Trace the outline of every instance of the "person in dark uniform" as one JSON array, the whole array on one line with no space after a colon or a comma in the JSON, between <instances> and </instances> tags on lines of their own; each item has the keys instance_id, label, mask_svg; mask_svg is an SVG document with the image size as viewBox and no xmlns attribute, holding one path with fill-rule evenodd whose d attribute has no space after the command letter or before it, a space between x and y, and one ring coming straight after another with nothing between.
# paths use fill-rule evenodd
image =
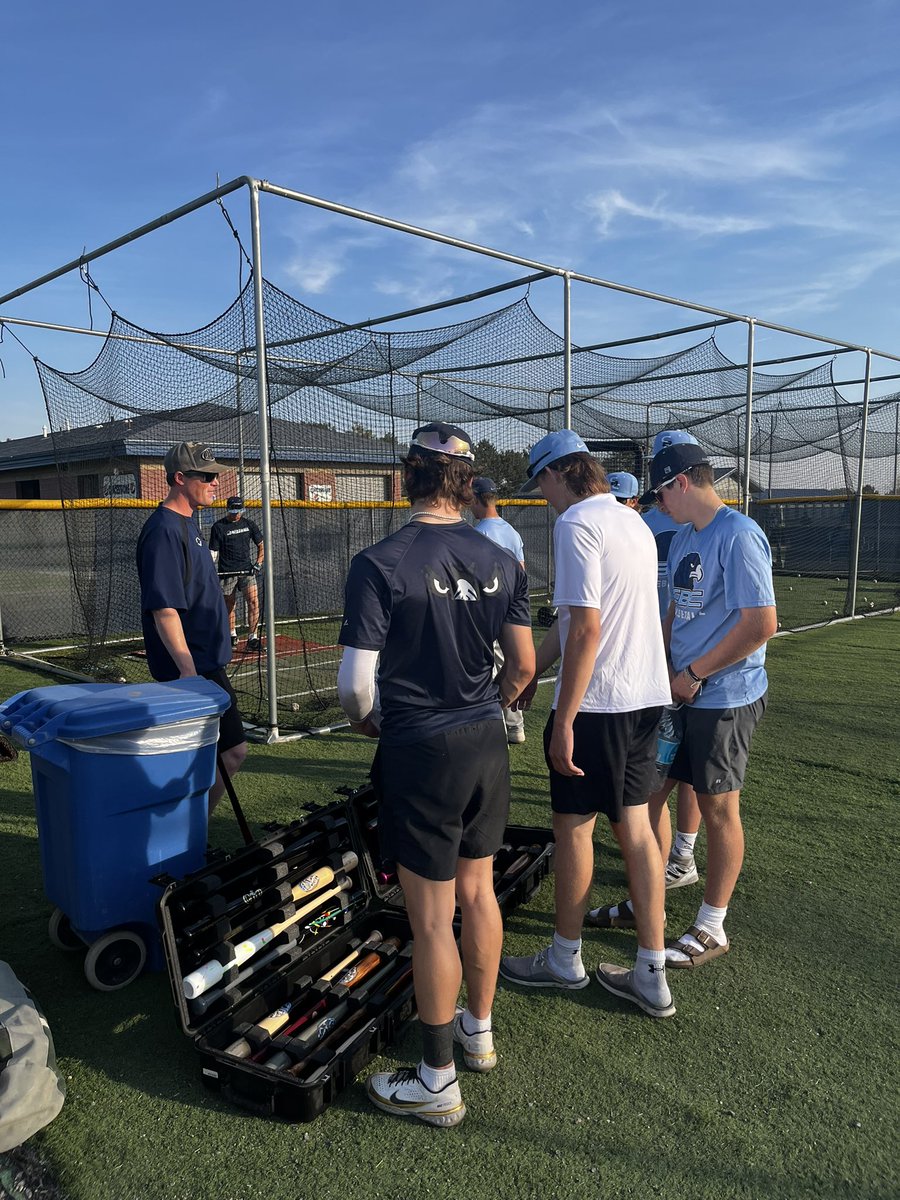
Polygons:
<instances>
[{"instance_id":1,"label":"person in dark uniform","mask_svg":"<svg viewBox=\"0 0 900 1200\"><path fill-rule=\"evenodd\" d=\"M460 512L473 501L474 458L470 436L453 426L435 422L417 429L402 467L412 515L406 525L353 558L346 587L337 693L355 731L380 739L371 775L379 798L379 831L383 856L396 862L412 929L415 991L424 1047L419 1066L372 1075L367 1082L368 1097L379 1109L444 1127L457 1125L465 1114L453 1058L453 1040L461 1045L466 1066L486 1072L497 1063L490 1023L501 949L502 923L493 885L493 856L503 842L509 807L509 759L501 703L509 704L533 676L534 658L526 575L516 558L470 527ZM506 661L500 675L494 678L494 643L499 640ZM453 924L456 901L461 908L461 965ZM467 984L467 1009L455 1006L463 973Z\"/></svg>"},{"instance_id":2,"label":"person in dark uniform","mask_svg":"<svg viewBox=\"0 0 900 1200\"><path fill-rule=\"evenodd\" d=\"M238 592L243 593L246 605L248 629L247 651L259 650L261 644L258 636L259 604L257 577L261 573L264 556L263 536L257 525L244 516L244 502L241 496L228 497L225 517L215 522L210 530L209 547L216 564L229 617L231 645L235 647L237 643L235 607Z\"/></svg>"},{"instance_id":3,"label":"person in dark uniform","mask_svg":"<svg viewBox=\"0 0 900 1200\"><path fill-rule=\"evenodd\" d=\"M228 616L214 564L194 518L196 511L215 502L219 474L226 468L216 460L213 450L203 442L183 442L167 451L164 461L169 494L143 525L136 547L137 570L140 583L142 629L150 674L160 682L201 675L212 680L230 694L233 703L221 717L218 748L227 772L233 777L245 759L247 746L237 700L224 668L231 660ZM219 773L209 796L210 813L225 790Z\"/></svg>"}]
</instances>

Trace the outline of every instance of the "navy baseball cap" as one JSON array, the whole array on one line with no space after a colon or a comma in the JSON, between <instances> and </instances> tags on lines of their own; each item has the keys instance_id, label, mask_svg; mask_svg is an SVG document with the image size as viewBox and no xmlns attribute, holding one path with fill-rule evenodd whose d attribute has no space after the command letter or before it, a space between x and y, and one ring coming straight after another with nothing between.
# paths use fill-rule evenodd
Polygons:
<instances>
[{"instance_id":1,"label":"navy baseball cap","mask_svg":"<svg viewBox=\"0 0 900 1200\"><path fill-rule=\"evenodd\" d=\"M638 496L640 488L637 478L632 474L625 472L612 472L608 476L611 493L621 500L630 499Z\"/></svg>"},{"instance_id":2,"label":"navy baseball cap","mask_svg":"<svg viewBox=\"0 0 900 1200\"><path fill-rule=\"evenodd\" d=\"M640 499L641 505L654 503L656 499L656 489L692 467L699 465L710 465L708 456L696 442L684 442L674 444L662 450L652 458L650 469L650 489Z\"/></svg>"},{"instance_id":3,"label":"navy baseball cap","mask_svg":"<svg viewBox=\"0 0 900 1200\"><path fill-rule=\"evenodd\" d=\"M521 486L517 494L521 496L533 494L538 488L537 475L545 468L569 454L580 453L589 454L588 447L580 436L572 429L563 429L549 433L542 438L530 449L526 483Z\"/></svg>"},{"instance_id":4,"label":"navy baseball cap","mask_svg":"<svg viewBox=\"0 0 900 1200\"><path fill-rule=\"evenodd\" d=\"M226 508L228 512L239 512L244 510L245 505L242 497L238 496L232 496L227 499Z\"/></svg>"},{"instance_id":5,"label":"navy baseball cap","mask_svg":"<svg viewBox=\"0 0 900 1200\"><path fill-rule=\"evenodd\" d=\"M654 440L652 451L652 457L671 446L688 444L699 445L697 439L691 434L684 430L665 430L657 434Z\"/></svg>"},{"instance_id":6,"label":"navy baseball cap","mask_svg":"<svg viewBox=\"0 0 900 1200\"><path fill-rule=\"evenodd\" d=\"M453 457L462 458L470 462L474 462L474 453L470 436L461 428L441 422L432 422L415 429L409 447L409 453L440 453Z\"/></svg>"},{"instance_id":7,"label":"navy baseball cap","mask_svg":"<svg viewBox=\"0 0 900 1200\"><path fill-rule=\"evenodd\" d=\"M472 485L473 492L477 495L490 494L497 494L499 489L494 481L488 477L479 476L474 479Z\"/></svg>"}]
</instances>

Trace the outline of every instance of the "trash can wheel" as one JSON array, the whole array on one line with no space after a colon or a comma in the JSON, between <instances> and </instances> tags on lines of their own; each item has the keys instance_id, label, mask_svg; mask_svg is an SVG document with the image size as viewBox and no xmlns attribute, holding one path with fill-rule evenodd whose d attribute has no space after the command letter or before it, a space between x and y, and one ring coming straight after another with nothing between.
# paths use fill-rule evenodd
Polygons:
<instances>
[{"instance_id":1,"label":"trash can wheel","mask_svg":"<svg viewBox=\"0 0 900 1200\"><path fill-rule=\"evenodd\" d=\"M111 991L123 988L139 976L146 962L147 952L145 943L139 935L129 930L114 930L103 935L89 947L84 966L86 977L91 986L98 990Z\"/></svg>"},{"instance_id":2,"label":"trash can wheel","mask_svg":"<svg viewBox=\"0 0 900 1200\"><path fill-rule=\"evenodd\" d=\"M85 949L85 942L75 933L67 916L58 906L52 911L48 924L48 936L51 944L64 951L70 952Z\"/></svg>"}]
</instances>

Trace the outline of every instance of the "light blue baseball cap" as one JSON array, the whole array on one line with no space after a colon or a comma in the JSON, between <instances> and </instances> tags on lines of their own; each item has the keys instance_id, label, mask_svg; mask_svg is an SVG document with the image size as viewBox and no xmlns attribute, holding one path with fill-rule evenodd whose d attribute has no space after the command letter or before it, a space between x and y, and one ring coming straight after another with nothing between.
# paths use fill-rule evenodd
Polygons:
<instances>
[{"instance_id":1,"label":"light blue baseball cap","mask_svg":"<svg viewBox=\"0 0 900 1200\"><path fill-rule=\"evenodd\" d=\"M626 472L611 472L608 477L611 492L618 499L624 500L638 496L640 489L638 481L634 475Z\"/></svg>"},{"instance_id":2,"label":"light blue baseball cap","mask_svg":"<svg viewBox=\"0 0 900 1200\"><path fill-rule=\"evenodd\" d=\"M565 456L575 453L589 453L588 447L580 436L572 429L563 429L549 433L542 438L531 448L526 481L516 494L523 496L532 494L538 490L537 475L544 469Z\"/></svg>"},{"instance_id":3,"label":"light blue baseball cap","mask_svg":"<svg viewBox=\"0 0 900 1200\"><path fill-rule=\"evenodd\" d=\"M691 434L684 430L666 430L657 434L654 440L652 451L652 456L656 456L661 451L675 445L688 444L699 445L697 439Z\"/></svg>"}]
</instances>

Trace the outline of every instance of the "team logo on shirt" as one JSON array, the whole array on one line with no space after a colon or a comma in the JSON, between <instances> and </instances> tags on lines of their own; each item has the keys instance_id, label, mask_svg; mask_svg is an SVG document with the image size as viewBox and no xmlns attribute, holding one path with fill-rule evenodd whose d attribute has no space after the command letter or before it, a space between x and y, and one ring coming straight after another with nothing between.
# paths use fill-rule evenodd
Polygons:
<instances>
[{"instance_id":1,"label":"team logo on shirt","mask_svg":"<svg viewBox=\"0 0 900 1200\"><path fill-rule=\"evenodd\" d=\"M700 556L695 550L682 557L675 570L673 578L673 590L676 609L676 616L682 619L689 619L697 614L696 610L702 609L703 604L704 590L700 585L704 577L703 567Z\"/></svg>"},{"instance_id":2,"label":"team logo on shirt","mask_svg":"<svg viewBox=\"0 0 900 1200\"><path fill-rule=\"evenodd\" d=\"M488 583L482 584L461 574L441 577L430 566L425 572L430 590L440 596L451 596L455 600L465 602L476 602L483 596L491 596L497 594L500 588L500 578L496 572Z\"/></svg>"}]
</instances>

